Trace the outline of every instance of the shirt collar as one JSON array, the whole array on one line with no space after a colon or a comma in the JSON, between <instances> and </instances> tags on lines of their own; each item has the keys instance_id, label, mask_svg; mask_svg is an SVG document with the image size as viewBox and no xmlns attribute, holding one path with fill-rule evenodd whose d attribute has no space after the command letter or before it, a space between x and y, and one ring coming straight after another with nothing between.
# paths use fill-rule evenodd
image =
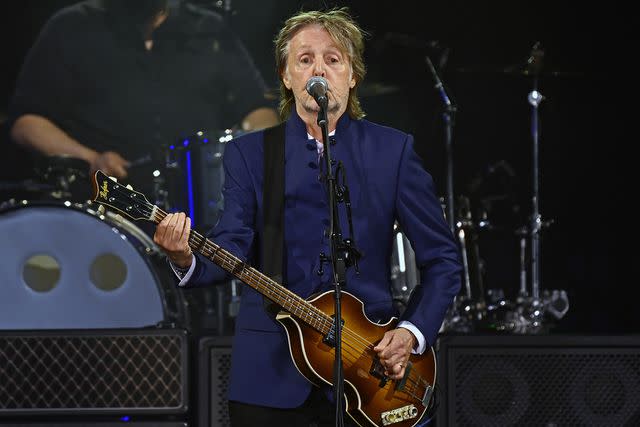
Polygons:
<instances>
[{"instance_id":1,"label":"shirt collar","mask_svg":"<svg viewBox=\"0 0 640 427\"><path fill-rule=\"evenodd\" d=\"M314 137L310 134L307 131L307 139L310 140L314 139ZM330 137L335 135L336 131L336 129L332 130L334 131L329 132L329 135ZM320 141L316 140L317 143L320 143Z\"/></svg>"}]
</instances>

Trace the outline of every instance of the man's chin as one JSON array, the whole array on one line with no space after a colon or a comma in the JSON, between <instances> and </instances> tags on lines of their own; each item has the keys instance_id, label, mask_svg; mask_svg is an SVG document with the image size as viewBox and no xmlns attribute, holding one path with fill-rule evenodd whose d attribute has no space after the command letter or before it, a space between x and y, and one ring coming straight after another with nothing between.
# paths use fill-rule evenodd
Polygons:
<instances>
[{"instance_id":1,"label":"man's chin","mask_svg":"<svg viewBox=\"0 0 640 427\"><path fill-rule=\"evenodd\" d=\"M304 102L303 107L306 113L310 115L317 114L319 113L320 109L319 105L313 99L309 102Z\"/></svg>"},{"instance_id":2,"label":"man's chin","mask_svg":"<svg viewBox=\"0 0 640 427\"><path fill-rule=\"evenodd\" d=\"M316 101L312 99L312 100L303 104L305 110L309 113L319 113L320 109L320 107ZM340 110L340 106L336 103L330 100L328 105L328 109L327 113L335 113Z\"/></svg>"}]
</instances>

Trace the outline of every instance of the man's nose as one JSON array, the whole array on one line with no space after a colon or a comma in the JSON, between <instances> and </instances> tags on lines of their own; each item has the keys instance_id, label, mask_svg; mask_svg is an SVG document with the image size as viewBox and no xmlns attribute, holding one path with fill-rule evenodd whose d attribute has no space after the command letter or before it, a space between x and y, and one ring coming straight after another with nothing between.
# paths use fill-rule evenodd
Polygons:
<instances>
[{"instance_id":1,"label":"man's nose","mask_svg":"<svg viewBox=\"0 0 640 427\"><path fill-rule=\"evenodd\" d=\"M314 65L314 69L313 71L315 76L325 77L324 66L323 62L321 61L316 61Z\"/></svg>"}]
</instances>

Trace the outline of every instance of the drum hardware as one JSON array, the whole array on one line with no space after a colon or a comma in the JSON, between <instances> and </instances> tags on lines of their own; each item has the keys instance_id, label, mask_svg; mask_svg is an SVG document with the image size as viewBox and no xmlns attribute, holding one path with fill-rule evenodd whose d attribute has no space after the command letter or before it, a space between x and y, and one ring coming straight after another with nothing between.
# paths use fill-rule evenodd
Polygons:
<instances>
[{"instance_id":1,"label":"drum hardware","mask_svg":"<svg viewBox=\"0 0 640 427\"><path fill-rule=\"evenodd\" d=\"M445 87L428 54L425 54L425 61L432 75L435 83L434 87L438 92L443 104L443 119L445 127L445 143L447 163L446 196L446 214L451 232L455 233L455 218L454 214L455 210L453 172L453 149L452 144L453 130L455 122L455 114L457 111L457 106L451 100L445 89ZM440 67L444 67L444 62L440 62Z\"/></svg>"},{"instance_id":2,"label":"drum hardware","mask_svg":"<svg viewBox=\"0 0 640 427\"><path fill-rule=\"evenodd\" d=\"M477 323L483 320L486 315L487 307L485 295L483 275L484 265L479 248L479 233L488 227L488 221L478 222L474 221L469 197L459 196L457 200L457 213L455 225L455 237L459 247L462 266L462 293L456 296L453 303L448 312L443 326L443 330L461 333L467 333L475 331Z\"/></svg>"},{"instance_id":3,"label":"drum hardware","mask_svg":"<svg viewBox=\"0 0 640 427\"><path fill-rule=\"evenodd\" d=\"M538 80L542 69L544 54L540 42L535 42L526 63L527 72L532 76L532 89L527 96L527 100L531 107L532 168L532 201L528 227L522 227L515 232L520 236L520 289L517 301L517 311L520 315L522 322L519 329L525 333L538 333L548 330L552 325L546 323L547 313L558 319L565 315L569 306L566 292L562 290L545 291L541 292L542 285L541 266L541 233L544 228L548 228L554 221L544 221L539 209L540 194L539 149L539 107L545 97L538 91ZM526 265L526 247L527 237L530 243L530 270L531 292L527 292L526 281L527 276Z\"/></svg>"},{"instance_id":4,"label":"drum hardware","mask_svg":"<svg viewBox=\"0 0 640 427\"><path fill-rule=\"evenodd\" d=\"M473 301L469 285L472 281L465 276L464 281L466 294L454 303L443 325L443 331L452 330L458 332L472 331L475 325L480 330L527 334L536 334L546 332L553 326L553 322L562 318L568 312L569 304L567 293L563 290L542 290L541 269L541 233L552 224L554 220L543 220L539 207L540 195L539 150L539 106L545 98L538 89L538 79L541 74L544 53L539 42L535 42L527 62L527 69L524 75L531 76L533 81L532 89L527 95L527 100L531 107L532 169L532 202L528 225L516 229L515 233L519 240L520 251L519 264L519 288L514 301L506 299L503 291L496 289L487 290L486 318L478 317L474 326L473 321L477 319L472 316L465 316L465 311L472 311ZM459 242L466 237L462 232L465 226L471 226L475 223L467 217L457 222ZM480 194L486 190L480 188L488 183L486 179L480 179L473 183L473 190ZM480 221L488 230L493 228L486 213L489 209L483 209ZM466 244L460 250L466 274L470 265L467 259ZM514 178L514 173L507 163L497 164L509 177ZM482 202L491 202L490 198L482 197ZM530 280L530 290L527 284ZM492 167L491 172L497 169Z\"/></svg>"},{"instance_id":5,"label":"drum hardware","mask_svg":"<svg viewBox=\"0 0 640 427\"><path fill-rule=\"evenodd\" d=\"M191 218L193 227L206 232L217 223L223 205L222 188L224 181L224 171L222 166L225 144L242 133L233 129L226 129L221 131L210 131L200 130L188 137L179 140L165 148L165 158L166 174L165 179L169 210L186 212Z\"/></svg>"},{"instance_id":6,"label":"drum hardware","mask_svg":"<svg viewBox=\"0 0 640 427\"><path fill-rule=\"evenodd\" d=\"M394 226L394 237L391 260L391 276L390 274L393 302L401 314L406 308L411 292L420 281L420 274L415 261L415 254L410 242L397 223Z\"/></svg>"},{"instance_id":7,"label":"drum hardware","mask_svg":"<svg viewBox=\"0 0 640 427\"><path fill-rule=\"evenodd\" d=\"M49 156L37 156L35 168L37 174L43 182L51 186L54 189L47 194L54 199L69 200L77 202L84 202L90 199L90 191L89 177L90 167L89 163L82 159L65 155L53 155Z\"/></svg>"},{"instance_id":8,"label":"drum hardware","mask_svg":"<svg viewBox=\"0 0 640 427\"><path fill-rule=\"evenodd\" d=\"M39 182L33 179L26 179L28 180L16 181L10 181L4 182L0 181L0 210L5 203L11 204L15 203L16 199L21 199L25 197L29 199L39 199L44 195L49 194L55 191L55 187L53 185Z\"/></svg>"},{"instance_id":9,"label":"drum hardware","mask_svg":"<svg viewBox=\"0 0 640 427\"><path fill-rule=\"evenodd\" d=\"M147 154L130 161L127 169L129 174L134 174L135 180L142 183L146 186L145 190L154 200L154 204L166 210L170 210L169 197L169 193L166 187L166 172L165 165L161 166L165 156L164 150L160 148L160 152L154 151L153 155Z\"/></svg>"},{"instance_id":10,"label":"drum hardware","mask_svg":"<svg viewBox=\"0 0 640 427\"><path fill-rule=\"evenodd\" d=\"M487 331L511 333L515 333L523 322L520 318L515 306L512 302L505 298L504 290L500 289L489 289L487 292L487 305L486 316L478 326L478 330L483 331Z\"/></svg>"},{"instance_id":11,"label":"drum hardware","mask_svg":"<svg viewBox=\"0 0 640 427\"><path fill-rule=\"evenodd\" d=\"M166 180L163 173L160 169L157 169L152 172L152 193L155 200L154 204L166 210L170 209L169 193L166 187Z\"/></svg>"}]
</instances>

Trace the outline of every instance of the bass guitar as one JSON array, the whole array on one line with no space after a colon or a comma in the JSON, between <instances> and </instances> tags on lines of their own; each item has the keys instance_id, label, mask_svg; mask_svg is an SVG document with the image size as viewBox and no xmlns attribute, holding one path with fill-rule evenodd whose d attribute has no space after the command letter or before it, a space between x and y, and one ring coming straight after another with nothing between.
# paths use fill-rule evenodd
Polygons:
<instances>
[{"instance_id":1,"label":"bass guitar","mask_svg":"<svg viewBox=\"0 0 640 427\"><path fill-rule=\"evenodd\" d=\"M342 298L342 348L346 410L352 419L361 426L395 426L404 427L415 426L424 416L431 403L436 380L436 360L434 350L430 348L421 355L411 355L401 380L392 380L385 375L385 371L373 349L386 332L396 327L397 319L393 318L384 324L373 323L366 317L362 301L345 291ZM276 318L285 328L293 361L299 372L315 385L332 384L335 351L331 341L337 326L333 316L334 308L332 290L305 300L192 229L188 241L191 248L216 264L282 308ZM93 178L94 201L117 211L133 220L147 220L159 224L168 214L148 200L143 194L119 183L114 179L97 170Z\"/></svg>"}]
</instances>

